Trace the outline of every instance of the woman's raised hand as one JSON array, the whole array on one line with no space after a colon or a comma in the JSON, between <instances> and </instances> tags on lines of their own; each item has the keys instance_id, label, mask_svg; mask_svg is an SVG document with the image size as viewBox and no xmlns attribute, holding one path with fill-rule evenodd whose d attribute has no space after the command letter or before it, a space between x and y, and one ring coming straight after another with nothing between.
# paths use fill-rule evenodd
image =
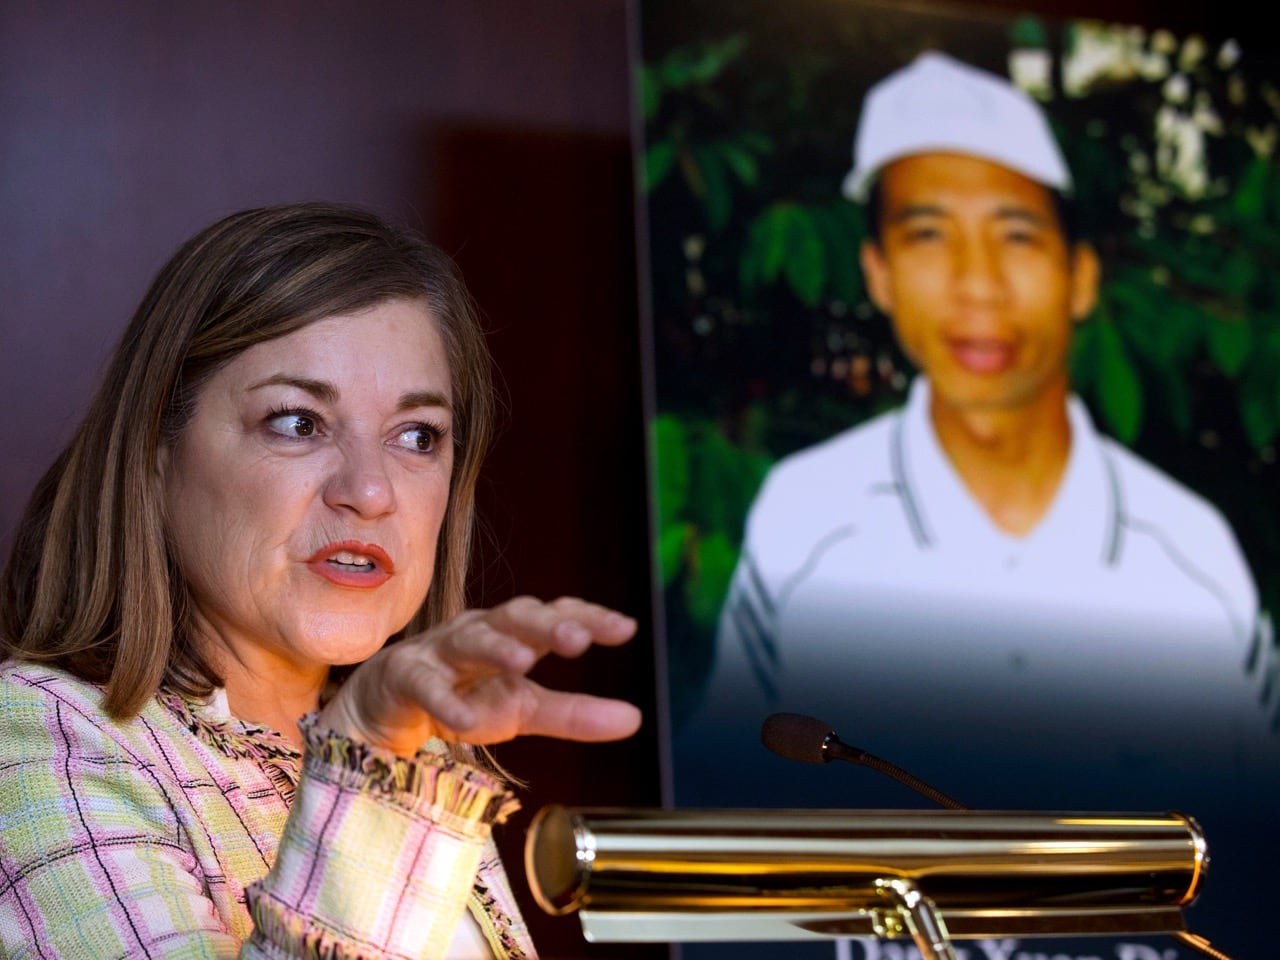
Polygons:
<instances>
[{"instance_id":1,"label":"woman's raised hand","mask_svg":"<svg viewBox=\"0 0 1280 960\"><path fill-rule=\"evenodd\" d=\"M498 743L523 735L539 735L579 741L606 741L627 737L638 729L642 715L634 705L618 700L548 689L530 679L527 674L546 653L576 658L594 644L616 647L635 634L635 621L615 611L573 597L544 602L531 597L518 597L489 610L470 610L426 632L388 646L357 668L321 712L320 724L349 737L411 757L430 736L480 745Z\"/></svg>"}]
</instances>

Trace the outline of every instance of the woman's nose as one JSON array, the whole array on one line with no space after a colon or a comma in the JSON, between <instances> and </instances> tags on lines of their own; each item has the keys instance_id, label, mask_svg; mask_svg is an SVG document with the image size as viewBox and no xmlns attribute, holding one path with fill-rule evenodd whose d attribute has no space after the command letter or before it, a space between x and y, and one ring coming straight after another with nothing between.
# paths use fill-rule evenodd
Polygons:
<instances>
[{"instance_id":1,"label":"woman's nose","mask_svg":"<svg viewBox=\"0 0 1280 960\"><path fill-rule=\"evenodd\" d=\"M324 502L332 508L351 510L364 517L377 517L395 510L395 494L393 482L387 468L386 453L381 444L369 441L345 443L340 447L339 457L332 473L324 486Z\"/></svg>"}]
</instances>

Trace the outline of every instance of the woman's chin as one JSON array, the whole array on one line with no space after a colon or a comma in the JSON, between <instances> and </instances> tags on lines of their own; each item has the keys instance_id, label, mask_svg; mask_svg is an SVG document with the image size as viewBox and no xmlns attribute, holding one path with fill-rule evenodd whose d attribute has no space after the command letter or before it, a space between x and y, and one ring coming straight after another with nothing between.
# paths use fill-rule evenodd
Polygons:
<instances>
[{"instance_id":1,"label":"woman's chin","mask_svg":"<svg viewBox=\"0 0 1280 960\"><path fill-rule=\"evenodd\" d=\"M309 625L306 635L291 645L305 660L329 666L340 666L360 663L377 653L398 628L380 619L372 622L362 618L325 618Z\"/></svg>"}]
</instances>

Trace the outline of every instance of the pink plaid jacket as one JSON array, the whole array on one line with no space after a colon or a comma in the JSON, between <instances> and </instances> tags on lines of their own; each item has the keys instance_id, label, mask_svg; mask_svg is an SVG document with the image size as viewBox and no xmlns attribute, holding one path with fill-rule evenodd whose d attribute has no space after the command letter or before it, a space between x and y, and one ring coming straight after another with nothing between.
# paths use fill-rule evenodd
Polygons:
<instances>
[{"instance_id":1,"label":"pink plaid jacket","mask_svg":"<svg viewBox=\"0 0 1280 960\"><path fill-rule=\"evenodd\" d=\"M444 957L462 911L470 908L497 958L533 958L535 954L489 833L492 825L505 819L516 803L499 782L474 767L426 750L410 761L334 736L304 721L304 754L273 732L212 714L211 710L162 693L131 720L117 724L104 717L100 689L49 667L7 663L0 667L0 955L12 958L307 958L337 960Z\"/></svg>"}]
</instances>

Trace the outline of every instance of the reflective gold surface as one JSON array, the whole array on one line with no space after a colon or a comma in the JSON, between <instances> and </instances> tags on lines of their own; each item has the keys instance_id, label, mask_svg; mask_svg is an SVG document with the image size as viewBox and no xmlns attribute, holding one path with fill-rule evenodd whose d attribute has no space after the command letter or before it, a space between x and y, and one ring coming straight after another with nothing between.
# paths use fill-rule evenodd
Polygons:
<instances>
[{"instance_id":1,"label":"reflective gold surface","mask_svg":"<svg viewBox=\"0 0 1280 960\"><path fill-rule=\"evenodd\" d=\"M557 915L581 910L585 936L595 940L797 939L847 935L896 935L902 920L882 894L886 882L910 881L934 904L952 937L980 937L1021 934L1152 932L1184 929L1180 907L1195 898L1207 864L1207 846L1193 820L1175 813L1149 815L962 811L664 810L574 810L555 806L542 809L533 821L526 846L526 864L533 893L542 908Z\"/></svg>"}]
</instances>

